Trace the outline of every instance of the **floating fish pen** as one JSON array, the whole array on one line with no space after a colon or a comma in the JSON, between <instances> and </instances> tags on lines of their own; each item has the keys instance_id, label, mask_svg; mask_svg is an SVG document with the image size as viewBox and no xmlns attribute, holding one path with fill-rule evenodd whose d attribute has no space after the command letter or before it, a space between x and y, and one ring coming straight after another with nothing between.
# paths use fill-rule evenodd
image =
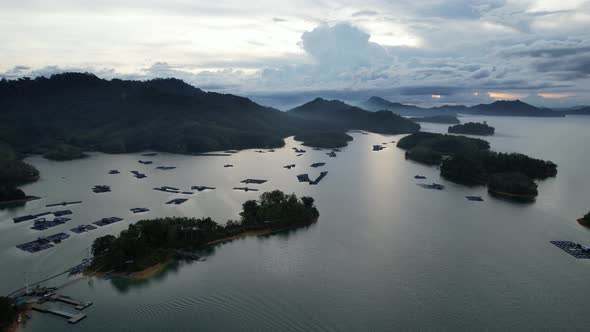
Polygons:
<instances>
[{"instance_id":1,"label":"floating fish pen","mask_svg":"<svg viewBox=\"0 0 590 332\"><path fill-rule=\"evenodd\" d=\"M317 162L319 163L315 163L311 164L311 167L315 168L324 166L327 163L321 162Z\"/></svg>"},{"instance_id":2,"label":"floating fish pen","mask_svg":"<svg viewBox=\"0 0 590 332\"><path fill-rule=\"evenodd\" d=\"M14 223L18 223L26 221L31 220L44 216L52 214L51 212L44 212L39 214L33 215L27 215L13 218Z\"/></svg>"},{"instance_id":3,"label":"floating fish pen","mask_svg":"<svg viewBox=\"0 0 590 332\"><path fill-rule=\"evenodd\" d=\"M294 164L290 164L292 165L287 165L282 168L289 169L293 168L297 165Z\"/></svg>"},{"instance_id":4,"label":"floating fish pen","mask_svg":"<svg viewBox=\"0 0 590 332\"><path fill-rule=\"evenodd\" d=\"M266 153L266 151L260 150L258 150L254 152L258 153Z\"/></svg>"},{"instance_id":5,"label":"floating fish pen","mask_svg":"<svg viewBox=\"0 0 590 332\"><path fill-rule=\"evenodd\" d=\"M68 319L68 323L75 324L87 317L87 315L83 313L72 313L65 311L57 309L51 308L45 305L34 303L31 308L36 311L50 314Z\"/></svg>"},{"instance_id":6,"label":"floating fish pen","mask_svg":"<svg viewBox=\"0 0 590 332\"><path fill-rule=\"evenodd\" d=\"M135 177L139 179L145 178L148 177L144 174L137 171L131 171L131 172L134 176Z\"/></svg>"},{"instance_id":7,"label":"floating fish pen","mask_svg":"<svg viewBox=\"0 0 590 332\"><path fill-rule=\"evenodd\" d=\"M142 164L148 165L153 164L153 161L145 161L139 160L138 162Z\"/></svg>"},{"instance_id":8,"label":"floating fish pen","mask_svg":"<svg viewBox=\"0 0 590 332\"><path fill-rule=\"evenodd\" d=\"M178 199L173 199L167 202L166 203L166 204L171 205L179 205L187 201L189 199L180 198L176 198Z\"/></svg>"},{"instance_id":9,"label":"floating fish pen","mask_svg":"<svg viewBox=\"0 0 590 332\"><path fill-rule=\"evenodd\" d=\"M590 247L585 246L580 244L569 241L551 241L549 242L561 249L565 252L578 259L590 259Z\"/></svg>"},{"instance_id":10,"label":"floating fish pen","mask_svg":"<svg viewBox=\"0 0 590 332\"><path fill-rule=\"evenodd\" d=\"M299 153L301 154L297 154L296 157L299 157L303 155L303 153Z\"/></svg>"},{"instance_id":11,"label":"floating fish pen","mask_svg":"<svg viewBox=\"0 0 590 332\"><path fill-rule=\"evenodd\" d=\"M262 184L266 182L267 182L267 180L259 179L246 179L242 181L241 182L241 183L250 184Z\"/></svg>"},{"instance_id":12,"label":"floating fish pen","mask_svg":"<svg viewBox=\"0 0 590 332\"><path fill-rule=\"evenodd\" d=\"M380 151L384 149L384 148L386 148L381 145L373 145L373 151Z\"/></svg>"},{"instance_id":13,"label":"floating fish pen","mask_svg":"<svg viewBox=\"0 0 590 332\"><path fill-rule=\"evenodd\" d=\"M133 208L129 210L133 212L134 213L141 213L151 211L147 208Z\"/></svg>"},{"instance_id":14,"label":"floating fish pen","mask_svg":"<svg viewBox=\"0 0 590 332\"><path fill-rule=\"evenodd\" d=\"M156 188L154 188L152 189L159 191L170 193L179 193L180 191L180 189L172 187L164 186Z\"/></svg>"},{"instance_id":15,"label":"floating fish pen","mask_svg":"<svg viewBox=\"0 0 590 332\"><path fill-rule=\"evenodd\" d=\"M117 170L110 170L108 173L112 175L115 174L119 174L121 173Z\"/></svg>"},{"instance_id":16,"label":"floating fish pen","mask_svg":"<svg viewBox=\"0 0 590 332\"><path fill-rule=\"evenodd\" d=\"M50 204L46 205L46 207L50 207L65 206L69 205L78 204L82 203L82 201L75 201L69 202L63 201L65 202Z\"/></svg>"},{"instance_id":17,"label":"floating fish pen","mask_svg":"<svg viewBox=\"0 0 590 332\"><path fill-rule=\"evenodd\" d=\"M333 157L332 158L337 156L335 152L331 151L333 152L326 153L329 157Z\"/></svg>"},{"instance_id":18,"label":"floating fish pen","mask_svg":"<svg viewBox=\"0 0 590 332\"><path fill-rule=\"evenodd\" d=\"M71 298L72 297L62 295L54 294L48 298L49 301L56 302L60 302L68 304L73 306L77 310L81 310L85 309L93 304L92 302L85 302ZM83 263L78 266L84 266L87 264Z\"/></svg>"},{"instance_id":19,"label":"floating fish pen","mask_svg":"<svg viewBox=\"0 0 590 332\"><path fill-rule=\"evenodd\" d=\"M303 154L301 153L306 153L306 150L302 149L299 149L294 147L293 149L295 152L296 153Z\"/></svg>"},{"instance_id":20,"label":"floating fish pen","mask_svg":"<svg viewBox=\"0 0 590 332\"><path fill-rule=\"evenodd\" d=\"M98 227L91 225L80 225L76 227L71 229L70 230L70 231L77 234L81 234L87 232L98 229L96 228Z\"/></svg>"},{"instance_id":21,"label":"floating fish pen","mask_svg":"<svg viewBox=\"0 0 590 332\"><path fill-rule=\"evenodd\" d=\"M53 212L53 215L57 217L63 216L66 215L71 215L72 213L72 211L70 210L60 210L62 211L57 211Z\"/></svg>"},{"instance_id":22,"label":"floating fish pen","mask_svg":"<svg viewBox=\"0 0 590 332\"><path fill-rule=\"evenodd\" d=\"M172 170L177 168L178 167L170 166L160 166L156 167L157 169L162 170Z\"/></svg>"},{"instance_id":23,"label":"floating fish pen","mask_svg":"<svg viewBox=\"0 0 590 332\"><path fill-rule=\"evenodd\" d=\"M470 201L482 202L485 200L480 196L466 196L466 199Z\"/></svg>"},{"instance_id":24,"label":"floating fish pen","mask_svg":"<svg viewBox=\"0 0 590 332\"><path fill-rule=\"evenodd\" d=\"M93 187L92 190L95 193L103 193L110 192L111 190L110 186L106 185L97 185Z\"/></svg>"},{"instance_id":25,"label":"floating fish pen","mask_svg":"<svg viewBox=\"0 0 590 332\"><path fill-rule=\"evenodd\" d=\"M141 156L155 156L159 154L157 153L145 153L141 154Z\"/></svg>"},{"instance_id":26,"label":"floating fish pen","mask_svg":"<svg viewBox=\"0 0 590 332\"><path fill-rule=\"evenodd\" d=\"M258 191L258 189L251 188L245 187L235 187L233 189L235 190L239 190L247 192L250 191Z\"/></svg>"},{"instance_id":27,"label":"floating fish pen","mask_svg":"<svg viewBox=\"0 0 590 332\"><path fill-rule=\"evenodd\" d=\"M315 179L317 180L311 181L309 182L311 186L312 185L316 185L329 173L326 171L322 171L324 172L321 172L319 177L317 178Z\"/></svg>"},{"instance_id":28,"label":"floating fish pen","mask_svg":"<svg viewBox=\"0 0 590 332\"><path fill-rule=\"evenodd\" d=\"M46 237L39 237L37 240L15 246L22 250L30 253L34 253L54 247L53 244L57 244L66 239L70 237L70 235L63 233L59 233Z\"/></svg>"},{"instance_id":29,"label":"floating fish pen","mask_svg":"<svg viewBox=\"0 0 590 332\"><path fill-rule=\"evenodd\" d=\"M226 164L225 166L224 164L224 168L230 168L234 167L234 166L230 164Z\"/></svg>"},{"instance_id":30,"label":"floating fish pen","mask_svg":"<svg viewBox=\"0 0 590 332\"><path fill-rule=\"evenodd\" d=\"M213 190L217 188L205 186L193 186L192 185L191 190L196 190L200 192L206 190Z\"/></svg>"},{"instance_id":31,"label":"floating fish pen","mask_svg":"<svg viewBox=\"0 0 590 332\"><path fill-rule=\"evenodd\" d=\"M54 227L61 225L66 223L66 222L71 220L70 218L62 217L57 217L52 220L48 220L45 218L41 218L37 219L34 221L34 225L30 228L34 230L41 231Z\"/></svg>"},{"instance_id":32,"label":"floating fish pen","mask_svg":"<svg viewBox=\"0 0 590 332\"><path fill-rule=\"evenodd\" d=\"M445 187L443 185L434 183L432 184L425 184L419 183L421 184L416 184L419 186L426 189L443 190Z\"/></svg>"},{"instance_id":33,"label":"floating fish pen","mask_svg":"<svg viewBox=\"0 0 590 332\"><path fill-rule=\"evenodd\" d=\"M184 192L180 192L180 194L189 195L193 195L194 193L195 192L186 191L182 191Z\"/></svg>"},{"instance_id":34,"label":"floating fish pen","mask_svg":"<svg viewBox=\"0 0 590 332\"><path fill-rule=\"evenodd\" d=\"M101 226L101 227L105 226L122 221L124 219L117 217L112 217L108 218L104 218L93 223L94 225Z\"/></svg>"},{"instance_id":35,"label":"floating fish pen","mask_svg":"<svg viewBox=\"0 0 590 332\"><path fill-rule=\"evenodd\" d=\"M310 179L308 174L299 174L301 175L297 175L297 178L299 182L311 182L311 179Z\"/></svg>"},{"instance_id":36,"label":"floating fish pen","mask_svg":"<svg viewBox=\"0 0 590 332\"><path fill-rule=\"evenodd\" d=\"M426 176L418 175L414 176L415 179L426 179Z\"/></svg>"}]
</instances>

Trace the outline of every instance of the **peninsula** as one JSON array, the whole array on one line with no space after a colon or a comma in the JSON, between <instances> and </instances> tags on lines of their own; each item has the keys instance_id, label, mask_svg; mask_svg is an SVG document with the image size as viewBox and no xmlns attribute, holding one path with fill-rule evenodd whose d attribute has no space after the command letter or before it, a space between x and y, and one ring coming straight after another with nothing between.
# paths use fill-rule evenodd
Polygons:
<instances>
[{"instance_id":1,"label":"peninsula","mask_svg":"<svg viewBox=\"0 0 590 332\"><path fill-rule=\"evenodd\" d=\"M578 222L582 225L590 228L590 212L588 212L585 216L579 219L578 218Z\"/></svg>"}]
</instances>

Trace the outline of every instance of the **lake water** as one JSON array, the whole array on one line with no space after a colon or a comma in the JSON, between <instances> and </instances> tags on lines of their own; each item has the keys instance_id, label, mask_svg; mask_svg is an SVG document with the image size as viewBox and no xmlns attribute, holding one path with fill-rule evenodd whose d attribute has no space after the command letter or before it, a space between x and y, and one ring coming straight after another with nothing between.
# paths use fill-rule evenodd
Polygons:
<instances>
[{"instance_id":1,"label":"lake water","mask_svg":"<svg viewBox=\"0 0 590 332\"><path fill-rule=\"evenodd\" d=\"M243 238L212 249L206 262L177 263L157 277L141 283L118 279L57 278L47 284L63 286L61 293L95 303L85 311L89 317L75 326L68 325L64 319L36 313L26 325L24 331L193 331L200 330L307 331L410 330L586 330L590 324L588 309L590 289L590 260L577 260L550 244L550 240L566 240L590 244L590 232L575 221L590 209L590 185L589 168L590 116L546 119L490 117L465 117L462 121L485 120L496 128L497 135L487 138L495 151L518 151L539 158L552 160L559 165L558 177L539 182L539 197L534 204L517 204L489 197L484 187L468 188L440 179L438 169L404 160L404 152L391 143L382 151L373 153L371 145L400 139L396 136L353 134L354 140L334 159L312 149L299 158L291 148L300 144L288 138L286 147L264 155L248 149L229 157L169 155L143 157L138 154L112 155L93 153L89 159L58 163L37 157L27 159L41 171L41 181L23 187L28 194L44 197L14 210L0 210L0 293L7 293L23 285L23 279L39 280L72 266L88 255L89 247L95 237L118 233L140 218L166 216L210 216L219 222L237 218L243 201L257 198L260 193L231 190L247 177L269 179L264 185L249 185L266 190L276 189L314 197L321 215L318 222L310 227L275 236ZM22 253L15 245L111 216L126 218L123 222L71 237L54 248L34 254ZM73 221L40 233L29 229L32 222L12 223L12 217L46 211L45 204L67 200L83 200L83 204L70 206ZM186 189L193 185L209 185L218 189L189 196L189 201L179 206L164 205L167 200L180 196L151 190L164 185ZM445 191L433 191L417 187L416 173L447 186ZM323 169L330 172L317 187L296 181L296 174L308 173L315 178ZM99 184L111 185L111 193L93 194L90 187ZM424 131L445 132L446 125L423 124ZM128 209L149 206L150 213L134 216ZM129 173L132 169L144 172L149 177L139 181ZM482 195L485 202L468 202L465 195ZM312 169L310 163L327 161L325 168ZM169 172L154 169L160 165L179 167ZM154 165L139 165L138 159L154 160ZM109 169L120 169L120 175L107 175ZM288 171L281 166L294 163L298 166ZM222 167L230 162L235 168Z\"/></svg>"}]
</instances>

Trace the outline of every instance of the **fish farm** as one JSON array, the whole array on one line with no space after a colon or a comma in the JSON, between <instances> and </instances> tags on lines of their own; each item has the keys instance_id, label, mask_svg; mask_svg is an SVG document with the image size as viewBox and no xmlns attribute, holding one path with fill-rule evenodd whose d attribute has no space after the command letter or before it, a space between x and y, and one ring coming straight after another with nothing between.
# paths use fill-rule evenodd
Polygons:
<instances>
[{"instance_id":1,"label":"fish farm","mask_svg":"<svg viewBox=\"0 0 590 332\"><path fill-rule=\"evenodd\" d=\"M425 184L421 183L416 185L426 189L442 190L445 188L444 185L434 183L430 184Z\"/></svg>"},{"instance_id":2,"label":"fish farm","mask_svg":"<svg viewBox=\"0 0 590 332\"><path fill-rule=\"evenodd\" d=\"M129 210L133 212L134 213L141 213L151 211L147 208L133 208Z\"/></svg>"},{"instance_id":3,"label":"fish farm","mask_svg":"<svg viewBox=\"0 0 590 332\"><path fill-rule=\"evenodd\" d=\"M241 182L241 183L250 184L262 184L266 182L267 182L267 180L257 179L246 179L242 181Z\"/></svg>"},{"instance_id":4,"label":"fish farm","mask_svg":"<svg viewBox=\"0 0 590 332\"><path fill-rule=\"evenodd\" d=\"M100 220L93 223L94 224L98 226L104 226L109 225L114 223L119 222L123 220L122 218L115 217L111 217L109 218L104 218Z\"/></svg>"},{"instance_id":5,"label":"fish farm","mask_svg":"<svg viewBox=\"0 0 590 332\"><path fill-rule=\"evenodd\" d=\"M578 259L590 259L590 248L580 244L569 241L551 241L549 242L561 249L565 252Z\"/></svg>"},{"instance_id":6,"label":"fish farm","mask_svg":"<svg viewBox=\"0 0 590 332\"><path fill-rule=\"evenodd\" d=\"M239 190L247 192L250 191L258 191L258 189L251 188L245 187L235 187L233 189L235 190Z\"/></svg>"},{"instance_id":7,"label":"fish farm","mask_svg":"<svg viewBox=\"0 0 590 332\"><path fill-rule=\"evenodd\" d=\"M57 217L52 220L48 220L45 218L41 218L37 219L34 221L34 225L30 228L34 230L41 231L54 227L61 225L71 220L70 218L62 217Z\"/></svg>"},{"instance_id":8,"label":"fish farm","mask_svg":"<svg viewBox=\"0 0 590 332\"><path fill-rule=\"evenodd\" d=\"M61 242L61 241L70 237L70 235L63 233L59 233L46 237L41 237L34 241L29 242L15 246L22 250L30 253L34 253L54 247L53 244L57 244Z\"/></svg>"},{"instance_id":9,"label":"fish farm","mask_svg":"<svg viewBox=\"0 0 590 332\"><path fill-rule=\"evenodd\" d=\"M117 170L111 170L107 173L112 175L115 174L119 174L121 173Z\"/></svg>"},{"instance_id":10,"label":"fish farm","mask_svg":"<svg viewBox=\"0 0 590 332\"><path fill-rule=\"evenodd\" d=\"M324 166L327 163L321 162L317 162L319 163L314 163L310 165L311 167L315 168Z\"/></svg>"},{"instance_id":11,"label":"fish farm","mask_svg":"<svg viewBox=\"0 0 590 332\"><path fill-rule=\"evenodd\" d=\"M69 230L73 232L74 233L79 234L91 231L97 229L97 227L92 225L81 225L71 229Z\"/></svg>"},{"instance_id":12,"label":"fish farm","mask_svg":"<svg viewBox=\"0 0 590 332\"><path fill-rule=\"evenodd\" d=\"M166 204L171 205L179 205L187 201L189 199L180 198L176 198L178 199L173 199L167 202L166 203Z\"/></svg>"},{"instance_id":13,"label":"fish farm","mask_svg":"<svg viewBox=\"0 0 590 332\"><path fill-rule=\"evenodd\" d=\"M106 185L95 185L92 189L93 192L96 193L101 193L110 192L111 190L110 186Z\"/></svg>"},{"instance_id":14,"label":"fish farm","mask_svg":"<svg viewBox=\"0 0 590 332\"><path fill-rule=\"evenodd\" d=\"M206 190L213 190L217 188L205 186L193 186L192 185L191 190L196 190L200 192Z\"/></svg>"}]
</instances>

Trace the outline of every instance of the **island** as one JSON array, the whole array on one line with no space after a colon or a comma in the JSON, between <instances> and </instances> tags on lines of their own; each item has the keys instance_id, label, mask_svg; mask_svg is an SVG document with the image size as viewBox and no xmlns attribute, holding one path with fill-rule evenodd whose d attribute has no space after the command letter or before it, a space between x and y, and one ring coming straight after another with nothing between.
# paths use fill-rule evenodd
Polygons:
<instances>
[{"instance_id":1,"label":"island","mask_svg":"<svg viewBox=\"0 0 590 332\"><path fill-rule=\"evenodd\" d=\"M303 145L312 147L325 148L338 148L346 146L349 142L353 140L351 136L345 133L339 132L309 132L307 133L299 134L294 137L294 140L301 141Z\"/></svg>"},{"instance_id":2,"label":"island","mask_svg":"<svg viewBox=\"0 0 590 332\"><path fill-rule=\"evenodd\" d=\"M96 239L92 246L93 260L86 274L92 274L110 271L123 274L136 273L144 278L156 272L168 261L175 256L244 236L251 235L269 234L309 225L318 220L319 213L314 204L314 199L310 197L304 197L300 199L294 194L287 194L276 190L263 193L258 200L251 200L244 202L240 214L240 220L236 221L229 220L225 225L221 225L209 218L192 218L178 217L143 220L131 225L118 236L108 235Z\"/></svg>"},{"instance_id":3,"label":"island","mask_svg":"<svg viewBox=\"0 0 590 332\"><path fill-rule=\"evenodd\" d=\"M455 125L448 128L448 133L457 134L478 135L483 136L494 135L495 131L495 128L490 126L484 121L483 123L467 122L469 123Z\"/></svg>"},{"instance_id":4,"label":"island","mask_svg":"<svg viewBox=\"0 0 590 332\"><path fill-rule=\"evenodd\" d=\"M579 223L584 226L589 227L590 227L590 212L588 212L585 216L579 219L578 220Z\"/></svg>"},{"instance_id":5,"label":"island","mask_svg":"<svg viewBox=\"0 0 590 332\"><path fill-rule=\"evenodd\" d=\"M420 132L405 137L398 141L397 147L406 150L406 159L429 165L440 166L440 175L453 182L469 186L480 185L487 185L490 192L499 196L503 196L520 200L530 200L538 195L535 179L544 179L555 176L557 172L557 165L550 161L539 160L519 153L501 153L490 151L490 145L488 141L463 136Z\"/></svg>"},{"instance_id":6,"label":"island","mask_svg":"<svg viewBox=\"0 0 590 332\"><path fill-rule=\"evenodd\" d=\"M423 122L428 123L449 124L460 124L460 121L456 116L452 115L437 115L433 116L413 117L408 118L411 120L418 123Z\"/></svg>"}]
</instances>

